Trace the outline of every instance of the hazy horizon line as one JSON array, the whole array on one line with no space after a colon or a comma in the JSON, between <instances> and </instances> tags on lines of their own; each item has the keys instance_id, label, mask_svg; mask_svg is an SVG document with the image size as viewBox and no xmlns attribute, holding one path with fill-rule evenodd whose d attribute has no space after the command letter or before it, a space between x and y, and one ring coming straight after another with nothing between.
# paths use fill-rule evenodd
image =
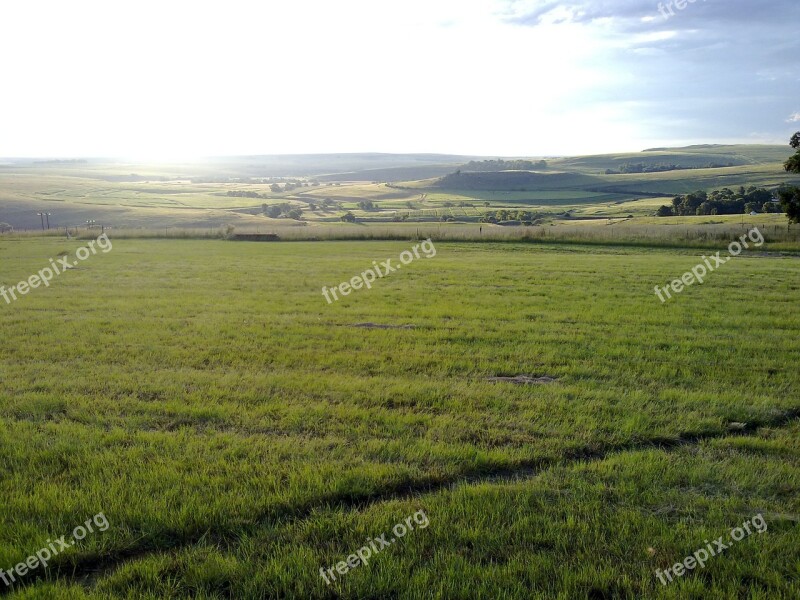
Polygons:
<instances>
[{"instance_id":1,"label":"hazy horizon line","mask_svg":"<svg viewBox=\"0 0 800 600\"><path fill-rule=\"evenodd\" d=\"M709 142L696 144L669 146L658 146L635 150L624 150L608 152L581 154L558 153L548 154L499 154L495 153L469 154L424 151L416 152L356 151L336 152L321 152L251 153L239 153L184 156L151 156L99 155L63 154L22 155L1 155L0 160L27 161L61 161L65 162L98 160L121 161L149 161L158 162L181 161L202 161L206 160L279 157L384 156L418 156L464 158L522 158L553 159L583 156L600 156L698 148L744 146L784 146L780 143L729 143ZM789 145L785 143L788 153Z\"/></svg>"}]
</instances>

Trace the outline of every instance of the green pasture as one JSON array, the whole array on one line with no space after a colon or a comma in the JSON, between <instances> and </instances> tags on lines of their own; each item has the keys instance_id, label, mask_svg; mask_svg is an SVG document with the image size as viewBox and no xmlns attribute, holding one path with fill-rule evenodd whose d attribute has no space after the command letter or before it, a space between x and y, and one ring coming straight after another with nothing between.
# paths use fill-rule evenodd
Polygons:
<instances>
[{"instance_id":1,"label":"green pasture","mask_svg":"<svg viewBox=\"0 0 800 600\"><path fill-rule=\"evenodd\" d=\"M0 567L6 571L101 511L111 523L22 578L22 585L0 589L13 598L586 598L795 598L800 595L798 529L800 520L799 319L796 313L800 259L761 251L735 259L663 305L652 291L694 267L711 250L512 242L436 242L436 257L419 259L329 305L320 290L336 286L421 242L407 241L253 243L206 240L112 239L113 251L98 254L8 305L0 298L0 455ZM0 283L8 288L45 267L62 252L72 260L85 240L0 237ZM759 513L769 530L747 538L665 587L654 575ZM319 574L422 509L430 526L414 531L328 586ZM488 381L492 376L550 378L532 385Z\"/></svg>"}]
</instances>

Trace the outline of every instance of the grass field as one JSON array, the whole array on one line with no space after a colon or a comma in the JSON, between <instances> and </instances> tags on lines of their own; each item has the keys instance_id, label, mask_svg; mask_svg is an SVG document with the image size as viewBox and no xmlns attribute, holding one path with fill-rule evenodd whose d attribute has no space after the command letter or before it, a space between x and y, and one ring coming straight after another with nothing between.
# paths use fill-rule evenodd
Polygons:
<instances>
[{"instance_id":1,"label":"grass field","mask_svg":"<svg viewBox=\"0 0 800 600\"><path fill-rule=\"evenodd\" d=\"M410 248L415 241L238 243L216 240L113 239L113 251L94 256L9 305L1 299L0 392L0 568L6 571L101 512L108 530L96 531L0 592L15 598L326 598L791 599L800 597L800 374L800 318L797 314L800 258L761 252L737 258L663 305L652 291L697 265L704 251L686 248L503 242L436 242L436 257L420 259L330 305L320 292ZM62 252L72 258L85 240L0 237L0 284L8 287L31 276ZM758 514L767 526L665 586L655 576ZM429 521L328 585L319 574L421 510ZM532 386L488 381L491 376L553 378ZM406 328L355 327L365 323Z\"/></svg>"}]
</instances>

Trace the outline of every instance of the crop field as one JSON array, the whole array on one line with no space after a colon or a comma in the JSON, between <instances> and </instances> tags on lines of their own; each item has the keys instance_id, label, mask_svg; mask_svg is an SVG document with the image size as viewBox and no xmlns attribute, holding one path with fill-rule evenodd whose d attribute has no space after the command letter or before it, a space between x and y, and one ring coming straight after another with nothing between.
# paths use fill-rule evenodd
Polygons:
<instances>
[{"instance_id":1,"label":"crop field","mask_svg":"<svg viewBox=\"0 0 800 600\"><path fill-rule=\"evenodd\" d=\"M11 288L63 256L77 265L7 304L0 296L0 456L0 578L44 548L58 551L0 592L18 599L253 598L732 599L792 599L800 597L800 315L800 258L778 242L746 252L662 304L655 292L728 243L708 241L717 250L547 243L434 241L407 265L329 303L322 293L389 259L398 267L400 255L422 241L342 241L255 243L214 240L113 239L113 248L76 261L88 240L0 236L0 285ZM673 566L704 549L704 564L678 574Z\"/></svg>"}]
</instances>

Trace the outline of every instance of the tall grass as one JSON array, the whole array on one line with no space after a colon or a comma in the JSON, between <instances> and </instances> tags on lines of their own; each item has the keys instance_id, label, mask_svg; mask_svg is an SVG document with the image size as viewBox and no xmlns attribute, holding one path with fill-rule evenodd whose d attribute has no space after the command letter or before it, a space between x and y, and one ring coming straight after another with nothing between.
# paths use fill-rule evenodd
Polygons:
<instances>
[{"instance_id":1,"label":"tall grass","mask_svg":"<svg viewBox=\"0 0 800 600\"><path fill-rule=\"evenodd\" d=\"M603 222L589 225L501 226L486 224L419 224L365 225L325 225L234 228L236 234L274 233L282 241L397 241L429 239L436 241L481 242L519 242L565 244L676 247L703 248L722 248L757 226L765 240L765 245L757 250L800 252L800 226L724 223L691 225L641 224L620 223L610 226ZM226 232L224 228L115 229L106 231L110 238L117 239L226 239ZM0 236L0 240L19 240L44 237L66 237L63 231L35 232L11 232ZM73 236L80 240L93 239L100 235L100 230L78 230Z\"/></svg>"}]
</instances>

